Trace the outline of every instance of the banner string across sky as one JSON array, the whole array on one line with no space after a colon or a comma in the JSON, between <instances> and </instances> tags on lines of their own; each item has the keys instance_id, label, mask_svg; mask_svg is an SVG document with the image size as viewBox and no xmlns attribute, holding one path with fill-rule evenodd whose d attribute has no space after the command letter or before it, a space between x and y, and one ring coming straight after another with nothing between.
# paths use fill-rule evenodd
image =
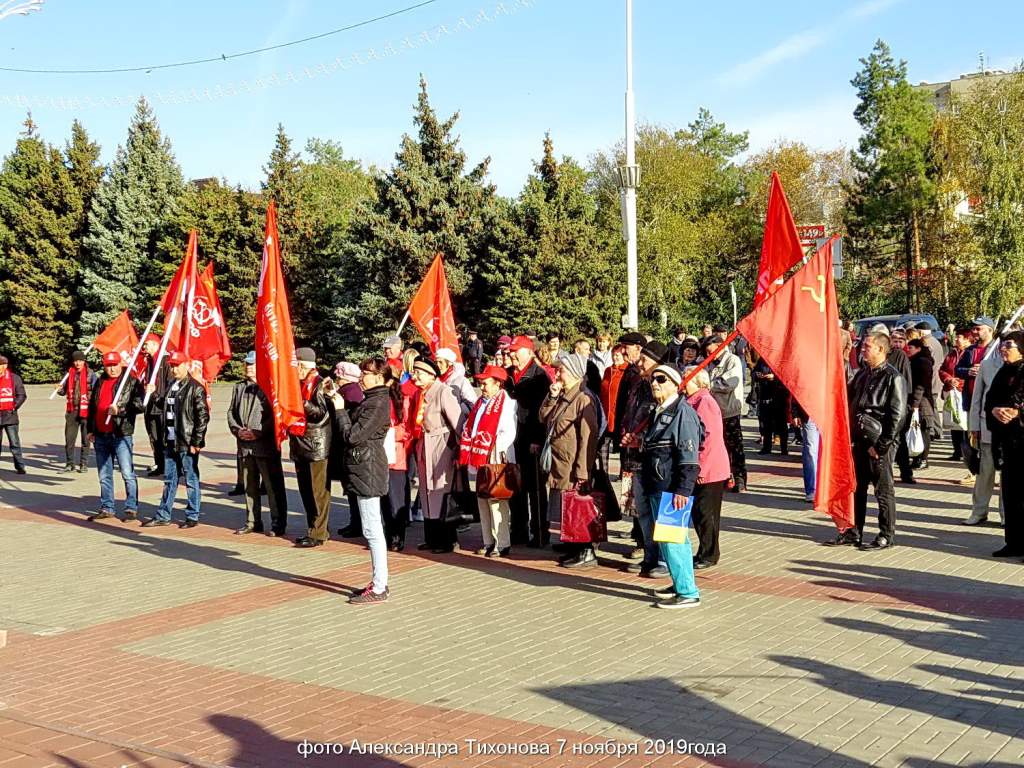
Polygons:
<instances>
[{"instance_id":1,"label":"banner string across sky","mask_svg":"<svg viewBox=\"0 0 1024 768\"><path fill-rule=\"evenodd\" d=\"M340 55L331 60L264 76L201 87L166 90L142 91L151 103L162 105L184 105L196 103L208 103L329 77L357 68L402 55L427 45L435 45L444 38L466 33L534 7L540 0L504 0L488 8L482 8L471 18L465 15L453 23L433 25L417 34L407 35L398 43L389 42L380 47L364 49L354 53ZM122 108L136 103L139 94L131 95L97 96L93 95L53 96L14 94L0 94L0 106L21 109L34 107L67 110Z\"/></svg>"}]
</instances>

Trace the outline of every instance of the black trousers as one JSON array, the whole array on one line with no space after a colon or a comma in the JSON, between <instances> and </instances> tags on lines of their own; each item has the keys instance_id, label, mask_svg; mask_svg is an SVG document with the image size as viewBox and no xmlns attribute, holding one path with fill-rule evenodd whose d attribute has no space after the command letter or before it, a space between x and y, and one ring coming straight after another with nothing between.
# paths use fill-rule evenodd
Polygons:
<instances>
[{"instance_id":1,"label":"black trousers","mask_svg":"<svg viewBox=\"0 0 1024 768\"><path fill-rule=\"evenodd\" d=\"M530 453L529 441L517 442L515 444L516 457L520 467L523 487L520 493L513 496L510 502L510 539L512 545L522 545L531 542L545 547L550 540L547 522L547 493L544 484L544 473L540 471L538 454Z\"/></svg>"},{"instance_id":2,"label":"black trousers","mask_svg":"<svg viewBox=\"0 0 1024 768\"><path fill-rule=\"evenodd\" d=\"M163 437L160 433L161 429L161 418L159 412L147 412L144 417L146 429L154 459L154 466L158 472L163 473L164 467L165 450Z\"/></svg>"},{"instance_id":3,"label":"black trousers","mask_svg":"<svg viewBox=\"0 0 1024 768\"><path fill-rule=\"evenodd\" d=\"M762 438L762 452L771 454L774 436L778 435L780 439L780 449L783 455L788 454L788 446L789 432L786 409L771 401L765 401L760 404L758 409L759 431Z\"/></svg>"},{"instance_id":4,"label":"black trousers","mask_svg":"<svg viewBox=\"0 0 1024 768\"><path fill-rule=\"evenodd\" d=\"M386 537L389 542L404 541L406 531L409 521L409 515L411 503L411 486L408 472L404 470L389 470L389 493L381 499L381 506Z\"/></svg>"},{"instance_id":5,"label":"black trousers","mask_svg":"<svg viewBox=\"0 0 1024 768\"><path fill-rule=\"evenodd\" d=\"M723 419L723 437L729 456L731 473L735 481L742 481L746 484L747 478L741 421L739 415Z\"/></svg>"},{"instance_id":6,"label":"black trousers","mask_svg":"<svg viewBox=\"0 0 1024 768\"><path fill-rule=\"evenodd\" d=\"M853 444L853 455L856 478L856 487L854 497L855 524L858 532L862 537L866 519L868 486L873 485L878 506L879 533L893 542L897 518L892 467L894 449L892 448L878 459L874 459L869 456L867 446L859 442Z\"/></svg>"},{"instance_id":7,"label":"black trousers","mask_svg":"<svg viewBox=\"0 0 1024 768\"><path fill-rule=\"evenodd\" d=\"M278 454L272 457L240 456L239 460L242 474L241 483L244 488L247 514L247 524L259 532L263 530L261 495L261 484L266 488L272 531L279 536L285 534L287 525L287 495L285 487L281 456Z\"/></svg>"},{"instance_id":8,"label":"black trousers","mask_svg":"<svg viewBox=\"0 0 1024 768\"><path fill-rule=\"evenodd\" d=\"M698 540L698 547L695 560L702 560L711 564L717 564L720 558L719 539L721 512L725 481L704 484L697 483L694 489L692 515L693 528Z\"/></svg>"},{"instance_id":9,"label":"black trousers","mask_svg":"<svg viewBox=\"0 0 1024 768\"><path fill-rule=\"evenodd\" d=\"M951 430L950 436L953 447L953 455L954 459L961 459L963 455L962 446L967 434L966 432L959 430Z\"/></svg>"},{"instance_id":10,"label":"black trousers","mask_svg":"<svg viewBox=\"0 0 1024 768\"><path fill-rule=\"evenodd\" d=\"M1003 456L1004 467L1001 471L1001 494L1003 506L1004 534L1006 546L1020 554L1024 554L1024 478L1021 473L1019 460L1016 456L1011 463L1007 461L1007 457Z\"/></svg>"},{"instance_id":11,"label":"black trousers","mask_svg":"<svg viewBox=\"0 0 1024 768\"><path fill-rule=\"evenodd\" d=\"M75 445L80 442L80 466L86 467L89 451L89 443L87 433L87 421L74 412L65 414L65 440L66 466L73 466L75 462Z\"/></svg>"},{"instance_id":12,"label":"black trousers","mask_svg":"<svg viewBox=\"0 0 1024 768\"><path fill-rule=\"evenodd\" d=\"M329 539L328 522L331 501L330 486L326 459L312 462L297 457L294 461L299 490L306 515L309 538L325 542Z\"/></svg>"},{"instance_id":13,"label":"black trousers","mask_svg":"<svg viewBox=\"0 0 1024 768\"><path fill-rule=\"evenodd\" d=\"M912 457L910 456L906 438L910 428L910 422L909 417L900 434L899 441L895 456L896 462L900 470L901 479L909 479L913 477ZM924 452L916 458L920 461L927 460L931 444L930 425L922 418L920 426L925 448Z\"/></svg>"},{"instance_id":14,"label":"black trousers","mask_svg":"<svg viewBox=\"0 0 1024 768\"><path fill-rule=\"evenodd\" d=\"M3 435L6 434L10 452L11 452L15 469L24 467L24 463L19 433L19 424L12 424L0 426L0 454L2 454Z\"/></svg>"}]
</instances>

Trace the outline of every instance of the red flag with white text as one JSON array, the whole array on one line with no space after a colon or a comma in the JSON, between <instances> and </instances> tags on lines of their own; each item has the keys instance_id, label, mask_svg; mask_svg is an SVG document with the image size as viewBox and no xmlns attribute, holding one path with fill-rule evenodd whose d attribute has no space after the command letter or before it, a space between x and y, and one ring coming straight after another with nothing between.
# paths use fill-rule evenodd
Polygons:
<instances>
[{"instance_id":1,"label":"red flag with white text","mask_svg":"<svg viewBox=\"0 0 1024 768\"><path fill-rule=\"evenodd\" d=\"M214 280L212 260L198 279L189 313L187 353L191 360L201 362L203 381L210 382L215 380L222 368L231 357L231 350L221 307Z\"/></svg>"},{"instance_id":2,"label":"red flag with white text","mask_svg":"<svg viewBox=\"0 0 1024 768\"><path fill-rule=\"evenodd\" d=\"M409 306L410 320L417 328L434 353L440 348L449 348L455 352L457 359L461 360L461 352L455 322L451 299L441 254L438 253Z\"/></svg>"}]
</instances>

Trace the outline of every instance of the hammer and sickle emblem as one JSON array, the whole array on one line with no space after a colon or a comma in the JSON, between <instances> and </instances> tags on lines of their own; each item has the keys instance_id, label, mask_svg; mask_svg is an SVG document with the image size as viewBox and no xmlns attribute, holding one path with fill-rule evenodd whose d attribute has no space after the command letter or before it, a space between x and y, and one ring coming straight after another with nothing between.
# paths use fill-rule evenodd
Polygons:
<instances>
[{"instance_id":1,"label":"hammer and sickle emblem","mask_svg":"<svg viewBox=\"0 0 1024 768\"><path fill-rule=\"evenodd\" d=\"M813 287L809 286L800 287L802 291L808 291L811 295L811 297L818 305L820 313L825 313L825 277L822 275L817 275L817 279L820 289L820 293L817 293Z\"/></svg>"}]
</instances>

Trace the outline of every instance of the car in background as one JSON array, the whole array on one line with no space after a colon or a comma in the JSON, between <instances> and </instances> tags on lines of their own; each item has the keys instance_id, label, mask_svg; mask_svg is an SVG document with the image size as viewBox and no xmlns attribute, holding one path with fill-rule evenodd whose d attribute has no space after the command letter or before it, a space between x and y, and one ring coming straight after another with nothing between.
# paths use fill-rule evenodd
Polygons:
<instances>
[{"instance_id":1,"label":"car in background","mask_svg":"<svg viewBox=\"0 0 1024 768\"><path fill-rule=\"evenodd\" d=\"M871 327L879 323L883 323L891 330L896 327L904 328L909 324L915 325L922 322L927 322L932 331L932 335L940 341L944 341L945 335L936 319L933 315L925 313L908 313L900 315L887 315L863 318L854 321L856 332L855 343L859 343Z\"/></svg>"}]
</instances>

